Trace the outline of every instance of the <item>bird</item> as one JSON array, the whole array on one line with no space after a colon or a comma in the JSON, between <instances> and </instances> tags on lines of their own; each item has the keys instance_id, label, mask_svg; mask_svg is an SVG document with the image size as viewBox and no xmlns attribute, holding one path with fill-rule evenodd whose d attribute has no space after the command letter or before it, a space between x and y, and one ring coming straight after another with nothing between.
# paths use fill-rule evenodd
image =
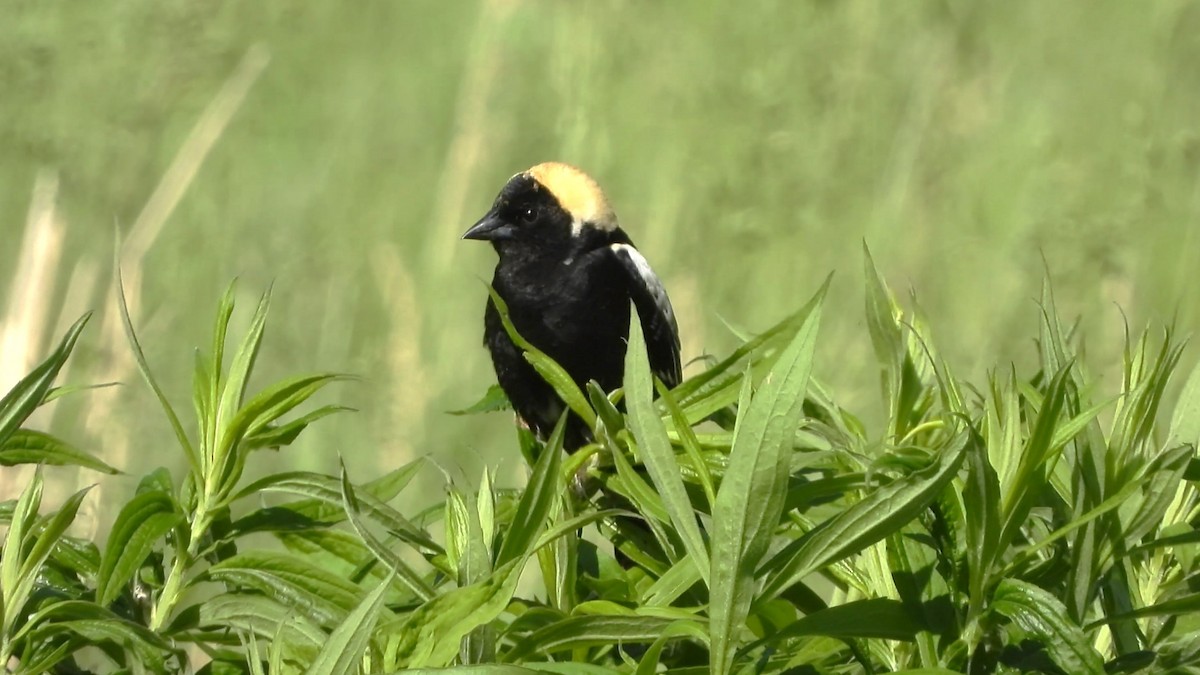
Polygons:
<instances>
[{"instance_id":1,"label":"bird","mask_svg":"<svg viewBox=\"0 0 1200 675\"><path fill-rule=\"evenodd\" d=\"M510 320L519 335L557 362L581 389L594 380L606 393L622 386L632 304L636 309L645 339L652 373L670 389L681 383L680 342L676 316L663 283L623 229L609 201L596 180L578 168L561 162L543 162L510 177L488 211L463 234L463 239L489 241L498 255L491 286L507 307ZM493 363L498 382L520 420L544 441L548 438L567 405L524 358L522 349L509 337L496 306L489 296L484 315L484 342ZM591 430L573 413L568 416L563 447L570 453L592 441Z\"/></svg>"}]
</instances>

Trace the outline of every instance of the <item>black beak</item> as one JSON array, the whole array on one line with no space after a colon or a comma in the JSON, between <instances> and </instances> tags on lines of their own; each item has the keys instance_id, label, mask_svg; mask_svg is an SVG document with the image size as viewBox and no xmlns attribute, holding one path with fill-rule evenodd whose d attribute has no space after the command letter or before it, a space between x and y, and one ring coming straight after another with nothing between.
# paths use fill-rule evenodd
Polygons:
<instances>
[{"instance_id":1,"label":"black beak","mask_svg":"<svg viewBox=\"0 0 1200 675\"><path fill-rule=\"evenodd\" d=\"M493 211L487 214L463 234L462 239L479 240L489 240L493 241L511 239L514 233L514 227L508 223Z\"/></svg>"}]
</instances>

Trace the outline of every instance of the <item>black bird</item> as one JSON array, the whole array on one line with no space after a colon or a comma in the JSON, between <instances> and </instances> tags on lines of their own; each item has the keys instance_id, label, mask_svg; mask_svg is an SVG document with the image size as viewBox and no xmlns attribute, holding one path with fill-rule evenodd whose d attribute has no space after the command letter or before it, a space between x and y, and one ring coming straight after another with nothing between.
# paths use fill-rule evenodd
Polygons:
<instances>
[{"instance_id":1,"label":"black bird","mask_svg":"<svg viewBox=\"0 0 1200 675\"><path fill-rule=\"evenodd\" d=\"M581 388L593 379L606 393L622 385L632 300L640 317L653 373L670 388L681 380L680 345L675 316L665 288L619 224L615 214L597 182L576 167L549 161L513 176L502 189L491 208L462 238L491 241L499 257L492 284L507 305L512 323L521 336L559 363ZM566 405L530 365L506 333L495 305L489 299L485 314L484 345L489 349L499 382L520 418L543 440L550 434ZM591 441L590 432L576 415L569 417L564 444L569 452Z\"/></svg>"}]
</instances>

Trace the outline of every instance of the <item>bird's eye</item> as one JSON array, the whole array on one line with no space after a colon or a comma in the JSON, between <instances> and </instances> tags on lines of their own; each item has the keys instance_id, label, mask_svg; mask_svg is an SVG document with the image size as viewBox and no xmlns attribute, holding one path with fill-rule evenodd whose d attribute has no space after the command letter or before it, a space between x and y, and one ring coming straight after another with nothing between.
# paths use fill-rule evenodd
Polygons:
<instances>
[{"instance_id":1,"label":"bird's eye","mask_svg":"<svg viewBox=\"0 0 1200 675\"><path fill-rule=\"evenodd\" d=\"M536 207L530 206L521 209L519 216L521 221L526 224L530 224L536 221L538 216L538 211Z\"/></svg>"}]
</instances>

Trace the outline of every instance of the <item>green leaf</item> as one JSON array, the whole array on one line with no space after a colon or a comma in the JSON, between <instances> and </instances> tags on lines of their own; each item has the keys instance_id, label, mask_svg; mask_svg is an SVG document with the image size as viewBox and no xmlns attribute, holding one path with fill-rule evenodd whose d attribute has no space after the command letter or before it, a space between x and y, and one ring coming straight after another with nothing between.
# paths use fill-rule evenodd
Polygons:
<instances>
[{"instance_id":1,"label":"green leaf","mask_svg":"<svg viewBox=\"0 0 1200 675\"><path fill-rule=\"evenodd\" d=\"M230 365L226 380L220 394L218 406L215 412L215 428L218 433L229 435L228 429L234 425L232 420L239 415L243 396L261 344L272 293L272 289L268 288L261 297L248 329ZM223 300L218 320L218 332L223 343L224 329L229 317L226 308L232 308L232 304L228 304ZM228 450L228 444L222 439L221 444L225 449L217 449L218 454ZM214 363L214 370L220 372L220 361ZM219 359L221 355L220 351L214 351L214 358ZM215 386L213 392L218 390Z\"/></svg>"},{"instance_id":2,"label":"green leaf","mask_svg":"<svg viewBox=\"0 0 1200 675\"><path fill-rule=\"evenodd\" d=\"M259 430L244 437L242 447L247 450L266 448L271 448L275 449L292 444L300 434L312 423L327 416L342 412L355 412L355 409L338 405L325 405L296 419L281 425L266 425Z\"/></svg>"},{"instance_id":3,"label":"green leaf","mask_svg":"<svg viewBox=\"0 0 1200 675\"><path fill-rule=\"evenodd\" d=\"M650 643L661 637L668 628L678 620L654 616L604 615L583 615L569 617L539 629L520 641L504 657L506 661L520 661L536 654L544 656L572 649L606 646L622 643ZM681 631L678 636L691 635L703 635L703 629L699 623L694 623L695 631Z\"/></svg>"},{"instance_id":4,"label":"green leaf","mask_svg":"<svg viewBox=\"0 0 1200 675\"><path fill-rule=\"evenodd\" d=\"M18 382L0 401L0 445L3 445L45 399L55 379L71 353L80 334L90 317L90 313L86 313L69 328L55 351L32 371Z\"/></svg>"},{"instance_id":5,"label":"green leaf","mask_svg":"<svg viewBox=\"0 0 1200 675\"><path fill-rule=\"evenodd\" d=\"M729 462L714 504L710 582L710 635L714 675L728 673L732 665L735 647L758 585L753 571L766 550L782 513L790 467L786 451L798 426L812 362L821 305L829 284L828 280L807 306L807 315L800 328L744 411L741 405Z\"/></svg>"},{"instance_id":6,"label":"green leaf","mask_svg":"<svg viewBox=\"0 0 1200 675\"><path fill-rule=\"evenodd\" d=\"M397 659L403 667L441 667L449 664L458 653L461 639L475 629L491 622L508 606L528 557L524 555L497 568L495 572L480 582L450 591L420 606L399 626L391 632L398 638Z\"/></svg>"},{"instance_id":7,"label":"green leaf","mask_svg":"<svg viewBox=\"0 0 1200 675\"><path fill-rule=\"evenodd\" d=\"M706 585L708 584L709 566L708 550L700 530L662 419L654 409L652 379L646 346L639 320L631 320L624 382L630 429L637 441L641 458L661 496L665 507L688 553L696 562Z\"/></svg>"},{"instance_id":8,"label":"green leaf","mask_svg":"<svg viewBox=\"0 0 1200 675\"><path fill-rule=\"evenodd\" d=\"M235 304L236 277L228 286L219 303L213 332L212 361L203 369L199 368L194 383L194 389L197 393L197 411L200 415L201 430L204 435L200 445L211 455L218 439L217 435L221 429L218 425L217 417L222 389L222 375L224 364L224 352L227 339L228 327Z\"/></svg>"},{"instance_id":9,"label":"green leaf","mask_svg":"<svg viewBox=\"0 0 1200 675\"><path fill-rule=\"evenodd\" d=\"M560 469L563 437L567 420L565 412L558 421L534 468L528 484L521 496L512 520L499 549L495 563L497 568L530 554L539 532L543 529L553 503L563 491Z\"/></svg>"},{"instance_id":10,"label":"green leaf","mask_svg":"<svg viewBox=\"0 0 1200 675\"><path fill-rule=\"evenodd\" d=\"M491 663L482 665L460 666L449 668L413 668L398 672L404 675L433 675L437 674L460 675L533 675L539 673L554 673L560 675L619 675L622 671L606 668L593 664L569 662L541 662L527 664L523 666L507 665Z\"/></svg>"},{"instance_id":11,"label":"green leaf","mask_svg":"<svg viewBox=\"0 0 1200 675\"><path fill-rule=\"evenodd\" d=\"M318 622L327 623L341 622L345 617L361 600L363 592L357 585L296 556L270 551L254 551L240 553L209 568L201 578L231 584L236 588L253 589L295 609Z\"/></svg>"},{"instance_id":12,"label":"green leaf","mask_svg":"<svg viewBox=\"0 0 1200 675\"><path fill-rule=\"evenodd\" d=\"M1145 468L1145 486L1142 499L1122 532L1126 546L1134 546L1146 535L1163 525L1163 516L1176 498L1183 474L1196 448L1190 445L1183 445L1165 451L1156 456Z\"/></svg>"},{"instance_id":13,"label":"green leaf","mask_svg":"<svg viewBox=\"0 0 1200 675\"><path fill-rule=\"evenodd\" d=\"M1200 362L1192 371L1185 384L1174 409L1170 424L1167 442L1168 446L1184 444L1189 444L1195 447L1200 447Z\"/></svg>"},{"instance_id":14,"label":"green leaf","mask_svg":"<svg viewBox=\"0 0 1200 675\"><path fill-rule=\"evenodd\" d=\"M20 561L20 567L15 579L10 579L7 574L0 575L0 580L4 581L4 634L8 634L14 624L17 615L31 595L41 569L74 519L83 500L91 487L79 491L70 496L36 535L29 529L25 529L25 538L33 537L33 543L24 559ZM6 545L3 563L7 564L9 555L15 551L20 559L22 546L12 550ZM37 497L39 502L41 490L39 485ZM37 504L32 504L33 508L37 508Z\"/></svg>"},{"instance_id":15,"label":"green leaf","mask_svg":"<svg viewBox=\"0 0 1200 675\"><path fill-rule=\"evenodd\" d=\"M36 643L48 641L64 633L72 633L79 636L88 644L115 643L135 654L142 665L156 672L165 672L164 658L174 651L173 647L160 636L144 627L95 604L81 601L65 601L52 604L30 618L29 625L37 626L29 634L29 642Z\"/></svg>"},{"instance_id":16,"label":"green leaf","mask_svg":"<svg viewBox=\"0 0 1200 675\"><path fill-rule=\"evenodd\" d=\"M331 477L309 472L286 472L265 477L249 485L228 500L232 502L260 492L277 492L309 497L342 508L341 485L340 480ZM380 500L368 494L359 494L359 501L363 514L371 517L404 541L438 554L445 552L427 533L414 525L397 511Z\"/></svg>"},{"instance_id":17,"label":"green leaf","mask_svg":"<svg viewBox=\"0 0 1200 675\"><path fill-rule=\"evenodd\" d=\"M253 632L256 636L271 639L278 638L282 641L315 649L325 643L328 637L306 614L296 612L294 606L257 594L225 593L206 600L199 605L200 625Z\"/></svg>"},{"instance_id":18,"label":"green leaf","mask_svg":"<svg viewBox=\"0 0 1200 675\"><path fill-rule=\"evenodd\" d=\"M391 582L390 578L377 585L332 633L314 661L305 671L307 675L348 675L358 672L357 664L361 662L379 616L385 594Z\"/></svg>"},{"instance_id":19,"label":"green leaf","mask_svg":"<svg viewBox=\"0 0 1200 675\"><path fill-rule=\"evenodd\" d=\"M407 487L427 462L426 458L420 456L404 465L366 483L356 486L356 493L369 495L382 503L389 502ZM288 509L317 520L333 523L341 521L345 516L344 508L340 501L335 504L316 499L309 499L282 504L279 508Z\"/></svg>"},{"instance_id":20,"label":"green leaf","mask_svg":"<svg viewBox=\"0 0 1200 675\"><path fill-rule=\"evenodd\" d=\"M1103 660L1092 646L1082 630L1068 619L1066 607L1050 593L1030 583L1011 578L1001 580L992 599L991 609L1011 619L1024 631L1039 641L1055 664L1066 673L1093 674L1100 675L1105 672Z\"/></svg>"},{"instance_id":21,"label":"green leaf","mask_svg":"<svg viewBox=\"0 0 1200 675\"><path fill-rule=\"evenodd\" d=\"M0 446L0 466L12 466L22 464L43 464L63 466L68 465L80 466L109 474L121 473L97 458L57 438L42 432L25 429L17 429Z\"/></svg>"},{"instance_id":22,"label":"green leaf","mask_svg":"<svg viewBox=\"0 0 1200 675\"><path fill-rule=\"evenodd\" d=\"M683 558L677 562L663 574L643 593L641 603L642 607L670 606L674 601L695 584L701 581L700 573L691 559Z\"/></svg>"},{"instance_id":23,"label":"green leaf","mask_svg":"<svg viewBox=\"0 0 1200 675\"><path fill-rule=\"evenodd\" d=\"M727 357L708 369L684 381L672 391L675 400L691 422L697 422L736 401L747 365L756 370L760 367L768 368L779 356L779 348L791 342L797 332L809 318L812 308L807 305L739 347Z\"/></svg>"},{"instance_id":24,"label":"green leaf","mask_svg":"<svg viewBox=\"0 0 1200 675\"><path fill-rule=\"evenodd\" d=\"M507 410L511 410L512 406L502 388L497 384L493 384L487 390L481 399L469 407L457 410L447 411L449 414L457 416L470 415Z\"/></svg>"},{"instance_id":25,"label":"green leaf","mask_svg":"<svg viewBox=\"0 0 1200 675\"><path fill-rule=\"evenodd\" d=\"M997 544L1000 536L999 503L1000 486L996 472L990 463L986 446L974 430L970 430L966 449L967 455L967 475L962 494L968 569L968 621L974 620L982 610L985 599L985 592L990 582L992 569L997 553Z\"/></svg>"},{"instance_id":26,"label":"green leaf","mask_svg":"<svg viewBox=\"0 0 1200 675\"><path fill-rule=\"evenodd\" d=\"M345 376L334 374L316 374L289 378L271 385L256 395L234 415L227 427L222 427L221 438L214 460L217 473L211 479L220 481L217 485L212 486L220 504L232 492L240 478L246 460L247 450L244 440L267 429L269 424L301 404L329 383L345 378Z\"/></svg>"},{"instance_id":27,"label":"green leaf","mask_svg":"<svg viewBox=\"0 0 1200 675\"><path fill-rule=\"evenodd\" d=\"M370 532L359 516L359 502L346 472L344 464L341 465L341 487L344 506L348 520L365 545L392 571L392 575L398 578L422 601L428 601L434 597L434 591L405 561Z\"/></svg>"},{"instance_id":28,"label":"green leaf","mask_svg":"<svg viewBox=\"0 0 1200 675\"><path fill-rule=\"evenodd\" d=\"M675 426L675 432L692 464L692 470L695 476L700 482L706 497L705 512L710 513L712 508L716 501L716 489L708 463L704 460L702 447L697 435L690 425L684 412L675 400L674 393L670 391L660 382L656 381L656 387L659 393L659 399L667 409Z\"/></svg>"},{"instance_id":29,"label":"green leaf","mask_svg":"<svg viewBox=\"0 0 1200 675\"><path fill-rule=\"evenodd\" d=\"M847 640L861 638L913 641L917 633L928 629L911 614L901 601L885 598L873 598L854 601L822 609L805 616L762 639L745 647L742 653L751 653L766 645L773 645L794 637L817 635Z\"/></svg>"},{"instance_id":30,"label":"green leaf","mask_svg":"<svg viewBox=\"0 0 1200 675\"><path fill-rule=\"evenodd\" d=\"M51 388L46 394L42 402L42 405L53 401L79 392L120 386L121 382L107 382L103 383L80 385L65 385Z\"/></svg>"},{"instance_id":31,"label":"green leaf","mask_svg":"<svg viewBox=\"0 0 1200 675\"><path fill-rule=\"evenodd\" d=\"M1194 614L1200 611L1200 593L1193 593L1178 598L1174 598L1126 612L1115 614L1093 622L1084 627L1089 631L1099 626L1128 620L1159 616L1180 617L1187 614Z\"/></svg>"},{"instance_id":32,"label":"green leaf","mask_svg":"<svg viewBox=\"0 0 1200 675\"><path fill-rule=\"evenodd\" d=\"M97 580L96 592L97 604L107 607L116 599L162 537L183 520L183 514L179 512L171 496L165 492L149 491L137 495L123 506L112 526L104 551Z\"/></svg>"},{"instance_id":33,"label":"green leaf","mask_svg":"<svg viewBox=\"0 0 1200 675\"><path fill-rule=\"evenodd\" d=\"M699 642L705 642L708 636L706 630L701 624L691 621L675 621L665 627L640 659L634 675L653 675L657 673L661 652L668 643L679 638L690 637L694 638Z\"/></svg>"},{"instance_id":34,"label":"green leaf","mask_svg":"<svg viewBox=\"0 0 1200 675\"><path fill-rule=\"evenodd\" d=\"M118 304L124 329L140 373L154 393L170 423L180 447L184 450L192 469L197 475L201 475L205 465L188 438L176 413L152 374L144 353L135 333L129 313L125 297L122 278L118 263L117 274Z\"/></svg>"},{"instance_id":35,"label":"green leaf","mask_svg":"<svg viewBox=\"0 0 1200 675\"><path fill-rule=\"evenodd\" d=\"M961 432L948 443L928 466L881 487L783 549L766 564L765 569L773 572L763 589L762 598L773 598L814 571L862 550L901 528L916 517L935 500L956 474L967 453L967 432Z\"/></svg>"},{"instance_id":36,"label":"green leaf","mask_svg":"<svg viewBox=\"0 0 1200 675\"><path fill-rule=\"evenodd\" d=\"M1001 504L1001 534L997 543L998 549L1002 550L1011 544L1016 534L1025 523L1033 503L1041 493L1041 488L1046 482L1046 464L1058 455L1063 446L1053 446L1054 434L1063 411L1073 364L1067 363L1055 376L1048 387L1030 436L1022 453L1011 481L1002 485Z\"/></svg>"},{"instance_id":37,"label":"green leaf","mask_svg":"<svg viewBox=\"0 0 1200 675\"><path fill-rule=\"evenodd\" d=\"M13 510L0 559L0 631L0 635L5 637L9 635L27 598L28 589L24 596L18 594L18 587L22 580L22 563L27 555L26 542L29 537L40 508L44 485L40 467L38 467L29 483L21 493Z\"/></svg>"}]
</instances>

